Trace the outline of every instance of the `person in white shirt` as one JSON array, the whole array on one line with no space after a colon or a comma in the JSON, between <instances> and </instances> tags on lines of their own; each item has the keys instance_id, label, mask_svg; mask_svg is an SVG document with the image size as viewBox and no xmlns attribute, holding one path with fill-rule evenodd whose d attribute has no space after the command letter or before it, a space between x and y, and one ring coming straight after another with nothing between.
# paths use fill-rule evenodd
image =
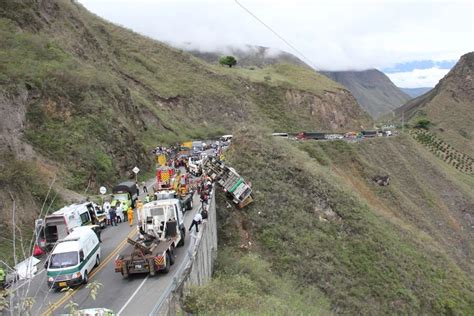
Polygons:
<instances>
[{"instance_id":1,"label":"person in white shirt","mask_svg":"<svg viewBox=\"0 0 474 316\"><path fill-rule=\"evenodd\" d=\"M106 221L107 225L111 225L110 210L111 205L110 204L109 202L105 202L103 205L103 209L106 215Z\"/></svg>"},{"instance_id":2,"label":"person in white shirt","mask_svg":"<svg viewBox=\"0 0 474 316\"><path fill-rule=\"evenodd\" d=\"M123 210L123 204L119 202L117 202L116 207L116 214L118 220L119 218L121 223L122 222L124 221Z\"/></svg>"},{"instance_id":3,"label":"person in white shirt","mask_svg":"<svg viewBox=\"0 0 474 316\"><path fill-rule=\"evenodd\" d=\"M201 225L202 219L202 217L200 213L196 213L193 219L191 226L189 227L189 231L191 231L192 227L195 226L196 226L196 232L200 232L199 231L198 227L200 223Z\"/></svg>"}]
</instances>

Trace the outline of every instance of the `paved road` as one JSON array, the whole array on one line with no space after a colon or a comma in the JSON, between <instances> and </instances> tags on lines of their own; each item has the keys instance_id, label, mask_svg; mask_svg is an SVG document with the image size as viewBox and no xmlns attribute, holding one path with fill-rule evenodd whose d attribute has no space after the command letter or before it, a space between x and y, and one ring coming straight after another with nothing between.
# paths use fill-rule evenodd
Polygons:
<instances>
[{"instance_id":1,"label":"paved road","mask_svg":"<svg viewBox=\"0 0 474 316\"><path fill-rule=\"evenodd\" d=\"M27 294L21 296L35 297L35 302L32 311L33 315L63 314L68 312L66 306L71 300L80 305L78 309L97 307L103 307L108 308L121 315L144 315L150 313L164 289L172 283L177 269L186 254L190 240L190 233L186 232L185 246L176 249L176 261L168 274L158 274L154 277L149 277L145 274L141 275L133 275L128 279L123 279L120 273L114 273L114 261L119 253L130 246L126 241L127 237L136 237L136 226L130 227L126 221L115 227L108 227L103 230L101 247L102 255L100 266L92 271L89 277L89 282L97 281L103 284L95 301L90 296L90 291L83 286L68 293L50 291L47 286L45 271L41 271L32 279L28 289L27 283L21 287L20 291ZM184 218L186 229L190 226L193 217L199 206L199 196L194 194L194 209L185 213ZM44 270L41 262L37 268Z\"/></svg>"}]
</instances>

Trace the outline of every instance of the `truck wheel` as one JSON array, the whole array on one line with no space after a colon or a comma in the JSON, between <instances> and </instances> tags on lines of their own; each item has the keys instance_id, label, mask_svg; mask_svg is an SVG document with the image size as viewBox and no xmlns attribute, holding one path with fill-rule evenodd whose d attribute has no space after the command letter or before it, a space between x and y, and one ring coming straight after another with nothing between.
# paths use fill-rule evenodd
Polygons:
<instances>
[{"instance_id":1,"label":"truck wheel","mask_svg":"<svg viewBox=\"0 0 474 316\"><path fill-rule=\"evenodd\" d=\"M156 271L154 266L154 262L153 259L148 259L149 268L149 272L150 276L154 276L156 275Z\"/></svg>"},{"instance_id":2,"label":"truck wheel","mask_svg":"<svg viewBox=\"0 0 474 316\"><path fill-rule=\"evenodd\" d=\"M174 253L174 249L172 248L171 247L170 254L170 265L173 265L175 262L176 257Z\"/></svg>"},{"instance_id":3,"label":"truck wheel","mask_svg":"<svg viewBox=\"0 0 474 316\"><path fill-rule=\"evenodd\" d=\"M186 229L182 228L180 230L180 240L177 245L178 247L182 247L184 245L185 239L185 230Z\"/></svg>"},{"instance_id":4,"label":"truck wheel","mask_svg":"<svg viewBox=\"0 0 474 316\"><path fill-rule=\"evenodd\" d=\"M167 251L166 256L166 264L164 269L162 270L164 274L168 273L170 269L170 259L171 261L169 253Z\"/></svg>"},{"instance_id":5,"label":"truck wheel","mask_svg":"<svg viewBox=\"0 0 474 316\"><path fill-rule=\"evenodd\" d=\"M83 278L83 282L81 283L86 284L88 283L88 276L87 269L84 273Z\"/></svg>"},{"instance_id":6,"label":"truck wheel","mask_svg":"<svg viewBox=\"0 0 474 316\"><path fill-rule=\"evenodd\" d=\"M124 279L128 279L129 276L128 271L125 265L124 266L123 264L121 273Z\"/></svg>"},{"instance_id":7,"label":"truck wheel","mask_svg":"<svg viewBox=\"0 0 474 316\"><path fill-rule=\"evenodd\" d=\"M99 255L97 255L96 260L95 267L98 267L100 263L100 260Z\"/></svg>"}]
</instances>

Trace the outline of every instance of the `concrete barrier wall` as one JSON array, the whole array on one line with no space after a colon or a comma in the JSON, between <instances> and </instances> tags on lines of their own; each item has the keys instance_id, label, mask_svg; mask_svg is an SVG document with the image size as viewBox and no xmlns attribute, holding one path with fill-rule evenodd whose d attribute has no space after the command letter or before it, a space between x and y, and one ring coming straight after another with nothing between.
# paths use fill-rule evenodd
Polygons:
<instances>
[{"instance_id":1,"label":"concrete barrier wall","mask_svg":"<svg viewBox=\"0 0 474 316\"><path fill-rule=\"evenodd\" d=\"M198 235L192 232L187 254L185 259L181 264L178 272L171 287L163 295L157 303L154 310L149 315L176 315L181 309L181 299L186 293L192 285L203 285L211 279L212 275L214 262L217 255L217 235L216 212L215 195L213 191L209 206L208 217L200 226Z\"/></svg>"}]
</instances>

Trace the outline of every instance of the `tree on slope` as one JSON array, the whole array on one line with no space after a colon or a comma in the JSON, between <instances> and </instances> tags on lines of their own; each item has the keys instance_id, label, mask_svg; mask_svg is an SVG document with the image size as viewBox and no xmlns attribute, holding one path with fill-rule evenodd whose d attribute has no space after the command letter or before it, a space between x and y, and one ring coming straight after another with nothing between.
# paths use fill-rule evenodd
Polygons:
<instances>
[{"instance_id":1,"label":"tree on slope","mask_svg":"<svg viewBox=\"0 0 474 316\"><path fill-rule=\"evenodd\" d=\"M219 63L222 65L226 65L230 67L235 66L237 64L237 60L232 56L224 56L219 59Z\"/></svg>"}]
</instances>

